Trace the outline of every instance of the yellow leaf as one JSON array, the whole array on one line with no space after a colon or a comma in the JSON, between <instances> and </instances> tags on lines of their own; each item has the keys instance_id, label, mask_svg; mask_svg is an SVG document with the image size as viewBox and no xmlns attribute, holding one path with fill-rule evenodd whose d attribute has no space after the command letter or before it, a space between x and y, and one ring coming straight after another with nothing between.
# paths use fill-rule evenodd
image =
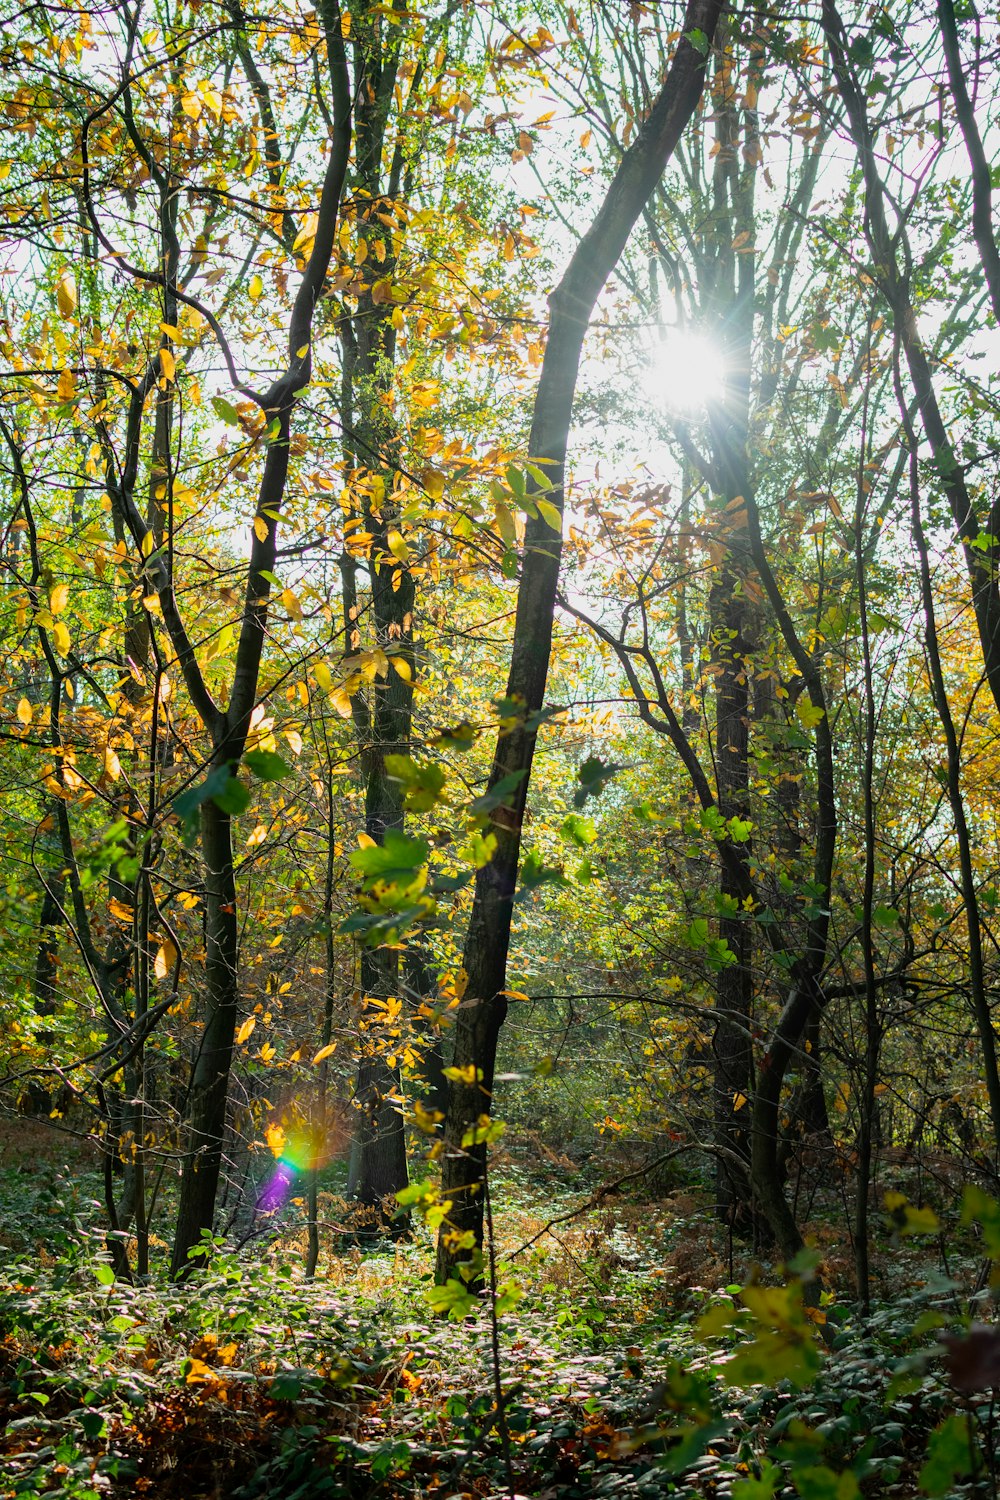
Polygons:
<instances>
[{"instance_id":1,"label":"yellow leaf","mask_svg":"<svg viewBox=\"0 0 1000 1500\"><path fill-rule=\"evenodd\" d=\"M133 908L115 897L112 897L109 902L109 908L112 915L117 919L130 924L133 919Z\"/></svg>"},{"instance_id":2,"label":"yellow leaf","mask_svg":"<svg viewBox=\"0 0 1000 1500\"><path fill-rule=\"evenodd\" d=\"M49 598L49 606L52 614L58 614L66 607L69 597L69 586L63 583L57 585L51 590Z\"/></svg>"},{"instance_id":3,"label":"yellow leaf","mask_svg":"<svg viewBox=\"0 0 1000 1500\"><path fill-rule=\"evenodd\" d=\"M199 1359L192 1358L186 1378L186 1384L200 1384L212 1378L212 1372L209 1366Z\"/></svg>"},{"instance_id":4,"label":"yellow leaf","mask_svg":"<svg viewBox=\"0 0 1000 1500\"><path fill-rule=\"evenodd\" d=\"M25 727L31 725L33 714L33 710L30 703L26 698L22 697L18 703L16 713L18 721Z\"/></svg>"},{"instance_id":5,"label":"yellow leaf","mask_svg":"<svg viewBox=\"0 0 1000 1500\"><path fill-rule=\"evenodd\" d=\"M405 561L409 554L408 548L400 532L394 528L390 528L387 535L387 543L390 553L400 561Z\"/></svg>"},{"instance_id":6,"label":"yellow leaf","mask_svg":"<svg viewBox=\"0 0 1000 1500\"><path fill-rule=\"evenodd\" d=\"M177 960L177 950L173 942L168 939L159 947L154 962L154 974L157 979L165 979Z\"/></svg>"},{"instance_id":7,"label":"yellow leaf","mask_svg":"<svg viewBox=\"0 0 1000 1500\"><path fill-rule=\"evenodd\" d=\"M270 1149L275 1157L280 1157L286 1143L286 1134L280 1124L272 1121L265 1127L265 1138Z\"/></svg>"},{"instance_id":8,"label":"yellow leaf","mask_svg":"<svg viewBox=\"0 0 1000 1500\"><path fill-rule=\"evenodd\" d=\"M370 835L365 832L359 832L357 835L357 841L360 848L371 848L376 847L376 842Z\"/></svg>"},{"instance_id":9,"label":"yellow leaf","mask_svg":"<svg viewBox=\"0 0 1000 1500\"><path fill-rule=\"evenodd\" d=\"M262 278L256 274L251 277L248 290L251 301L256 302L263 294L264 288Z\"/></svg>"},{"instance_id":10,"label":"yellow leaf","mask_svg":"<svg viewBox=\"0 0 1000 1500\"><path fill-rule=\"evenodd\" d=\"M293 753L297 756L301 754L303 746L303 742L301 734L296 729L287 729L282 732L285 739Z\"/></svg>"},{"instance_id":11,"label":"yellow leaf","mask_svg":"<svg viewBox=\"0 0 1000 1500\"><path fill-rule=\"evenodd\" d=\"M252 1033L256 1025L256 1016L250 1016L239 1028L236 1034L235 1041L237 1045L242 1045L249 1037Z\"/></svg>"},{"instance_id":12,"label":"yellow leaf","mask_svg":"<svg viewBox=\"0 0 1000 1500\"><path fill-rule=\"evenodd\" d=\"M733 1104L734 1112L739 1110L747 1104L747 1096L739 1092L734 1095Z\"/></svg>"},{"instance_id":13,"label":"yellow leaf","mask_svg":"<svg viewBox=\"0 0 1000 1500\"><path fill-rule=\"evenodd\" d=\"M104 753L104 772L111 781L117 781L121 775L121 767L119 759L114 749L110 745L106 745Z\"/></svg>"},{"instance_id":14,"label":"yellow leaf","mask_svg":"<svg viewBox=\"0 0 1000 1500\"><path fill-rule=\"evenodd\" d=\"M72 317L76 310L78 301L76 283L72 273L67 267L61 274L56 287L57 302L60 314L65 319Z\"/></svg>"},{"instance_id":15,"label":"yellow leaf","mask_svg":"<svg viewBox=\"0 0 1000 1500\"><path fill-rule=\"evenodd\" d=\"M796 702L795 713L797 718L805 729L814 729L825 717L824 709L813 704L808 694L802 694Z\"/></svg>"},{"instance_id":16,"label":"yellow leaf","mask_svg":"<svg viewBox=\"0 0 1000 1500\"><path fill-rule=\"evenodd\" d=\"M69 630L63 622L59 621L55 621L52 627L55 644L58 651L63 655L67 654L70 648L71 640Z\"/></svg>"},{"instance_id":17,"label":"yellow leaf","mask_svg":"<svg viewBox=\"0 0 1000 1500\"><path fill-rule=\"evenodd\" d=\"M429 498L436 500L443 499L445 483L445 474L433 468L428 468L423 471L422 480L423 486Z\"/></svg>"},{"instance_id":18,"label":"yellow leaf","mask_svg":"<svg viewBox=\"0 0 1000 1500\"><path fill-rule=\"evenodd\" d=\"M184 94L181 101L181 108L184 114L196 121L200 118L203 108L202 100L197 94L189 91Z\"/></svg>"},{"instance_id":19,"label":"yellow leaf","mask_svg":"<svg viewBox=\"0 0 1000 1500\"><path fill-rule=\"evenodd\" d=\"M57 400L64 402L72 400L76 392L76 377L69 368L61 370L57 384L56 391Z\"/></svg>"},{"instance_id":20,"label":"yellow leaf","mask_svg":"<svg viewBox=\"0 0 1000 1500\"><path fill-rule=\"evenodd\" d=\"M452 1066L447 1067L442 1070L444 1076L452 1081L469 1085L482 1080L483 1074L481 1069L470 1063L466 1067Z\"/></svg>"},{"instance_id":21,"label":"yellow leaf","mask_svg":"<svg viewBox=\"0 0 1000 1500\"><path fill-rule=\"evenodd\" d=\"M176 372L176 362L175 357L172 351L164 347L160 349L159 353L161 372L164 378L168 381L174 381Z\"/></svg>"},{"instance_id":22,"label":"yellow leaf","mask_svg":"<svg viewBox=\"0 0 1000 1500\"><path fill-rule=\"evenodd\" d=\"M428 1110L420 1100L414 1100L412 1110L412 1118L418 1129L427 1134L435 1134L437 1125L445 1118L440 1110Z\"/></svg>"},{"instance_id":23,"label":"yellow leaf","mask_svg":"<svg viewBox=\"0 0 1000 1500\"><path fill-rule=\"evenodd\" d=\"M267 524L262 517L258 516L254 520L253 527L254 533L257 539L262 543L266 542L269 533Z\"/></svg>"},{"instance_id":24,"label":"yellow leaf","mask_svg":"<svg viewBox=\"0 0 1000 1500\"><path fill-rule=\"evenodd\" d=\"M290 616L297 621L303 620L303 612L297 596L291 589L285 588L280 595L282 605Z\"/></svg>"},{"instance_id":25,"label":"yellow leaf","mask_svg":"<svg viewBox=\"0 0 1000 1500\"><path fill-rule=\"evenodd\" d=\"M562 528L562 518L559 510L550 501L538 499L535 502L540 515L549 527L558 533Z\"/></svg>"},{"instance_id":26,"label":"yellow leaf","mask_svg":"<svg viewBox=\"0 0 1000 1500\"><path fill-rule=\"evenodd\" d=\"M314 664L313 669L313 674L319 687L327 692L331 692L333 688L333 681L331 672L325 662L320 661Z\"/></svg>"},{"instance_id":27,"label":"yellow leaf","mask_svg":"<svg viewBox=\"0 0 1000 1500\"><path fill-rule=\"evenodd\" d=\"M276 1054L276 1049L269 1042L265 1042L261 1047L259 1055L262 1061L266 1063L271 1061Z\"/></svg>"},{"instance_id":28,"label":"yellow leaf","mask_svg":"<svg viewBox=\"0 0 1000 1500\"><path fill-rule=\"evenodd\" d=\"M333 1054L336 1049L336 1043L331 1043L317 1051L312 1060L314 1065L321 1062Z\"/></svg>"},{"instance_id":29,"label":"yellow leaf","mask_svg":"<svg viewBox=\"0 0 1000 1500\"><path fill-rule=\"evenodd\" d=\"M393 668L403 681L408 683L412 682L413 678L412 670L409 662L404 658L399 656L393 655L389 659Z\"/></svg>"},{"instance_id":30,"label":"yellow leaf","mask_svg":"<svg viewBox=\"0 0 1000 1500\"><path fill-rule=\"evenodd\" d=\"M344 686L334 688L330 695L330 701L340 715L345 718L350 718L352 714L351 697Z\"/></svg>"}]
</instances>

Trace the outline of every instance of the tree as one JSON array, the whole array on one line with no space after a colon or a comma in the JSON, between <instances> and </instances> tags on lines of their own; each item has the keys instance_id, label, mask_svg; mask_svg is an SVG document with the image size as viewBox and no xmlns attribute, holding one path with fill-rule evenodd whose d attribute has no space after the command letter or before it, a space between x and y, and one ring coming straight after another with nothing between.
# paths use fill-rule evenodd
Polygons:
<instances>
[{"instance_id":1,"label":"tree","mask_svg":"<svg viewBox=\"0 0 1000 1500\"><path fill-rule=\"evenodd\" d=\"M713 0L690 0L671 67L633 146L626 152L599 211L550 299L551 317L528 443L530 462L526 494L532 508L526 528L506 697L517 713L517 727L498 736L488 790L505 798L491 818L495 852L478 873L464 954L466 986L455 1026L453 1077L445 1120L441 1192L450 1209L439 1236L437 1278L444 1283L466 1251L482 1252L487 1126L480 1123L492 1097L497 1040L506 1014L505 976L523 816L548 668L561 550L565 462L577 375L587 323L601 289L700 98L706 57L722 7Z\"/></svg>"}]
</instances>

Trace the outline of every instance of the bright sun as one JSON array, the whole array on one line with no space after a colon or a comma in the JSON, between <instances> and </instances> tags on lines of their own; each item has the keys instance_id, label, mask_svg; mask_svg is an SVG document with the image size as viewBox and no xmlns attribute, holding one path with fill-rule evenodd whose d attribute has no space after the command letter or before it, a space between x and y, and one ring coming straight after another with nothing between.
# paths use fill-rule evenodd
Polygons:
<instances>
[{"instance_id":1,"label":"bright sun","mask_svg":"<svg viewBox=\"0 0 1000 1500\"><path fill-rule=\"evenodd\" d=\"M717 346L705 336L683 330L670 329L663 340L652 349L647 357L643 378L645 393L651 405L677 413L693 414L706 406L711 399L722 394L725 373L723 361Z\"/></svg>"}]
</instances>

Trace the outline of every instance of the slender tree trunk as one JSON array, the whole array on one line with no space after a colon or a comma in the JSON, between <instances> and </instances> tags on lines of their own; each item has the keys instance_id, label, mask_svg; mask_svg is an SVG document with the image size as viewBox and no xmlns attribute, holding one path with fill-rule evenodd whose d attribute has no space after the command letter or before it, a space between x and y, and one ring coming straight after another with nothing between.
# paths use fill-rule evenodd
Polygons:
<instances>
[{"instance_id":1,"label":"slender tree trunk","mask_svg":"<svg viewBox=\"0 0 1000 1500\"><path fill-rule=\"evenodd\" d=\"M754 191L758 147L756 110L737 106L727 21L719 25L712 90L715 136L712 170L712 214L706 263L711 334L721 348L724 388L709 408L713 471L720 488L714 499L715 525L725 549L709 598L715 707L715 772L718 810L725 819L749 819L752 610L743 585L750 562L745 515L753 482L749 455L750 381L754 326L755 255L736 253L733 244L752 243L755 235ZM733 845L743 869L736 871L726 861L721 865L719 936L726 944L733 961L721 970L716 981L716 1025L714 1037L714 1137L717 1148L717 1212L732 1227L748 1231L754 1219L748 1167L752 1085L753 944L751 918L742 905L749 866L750 844L744 840ZM756 95L759 71L752 54L748 87ZM745 140L741 112L746 114Z\"/></svg>"},{"instance_id":2,"label":"slender tree trunk","mask_svg":"<svg viewBox=\"0 0 1000 1500\"><path fill-rule=\"evenodd\" d=\"M911 525L919 559L925 634L924 639L935 707L945 740L947 791L954 824L959 858L960 880L967 930L970 996L980 1042L993 1137L993 1174L1000 1170L1000 1065L998 1061L997 1039L987 980L973 848L962 787L961 745L949 701L939 648L929 549L922 518L916 437L903 403L897 374L897 392L910 450Z\"/></svg>"},{"instance_id":3,"label":"slender tree trunk","mask_svg":"<svg viewBox=\"0 0 1000 1500\"><path fill-rule=\"evenodd\" d=\"M402 786L388 775L386 756L409 754L415 669L413 644L414 580L407 561L392 550L400 521L397 501L399 433L387 399L393 384L396 342L391 305L377 300L372 287L392 275L396 263L392 236L379 217L399 200L406 157L400 136L391 151L386 138L399 64L399 28L387 27L379 8L363 8L353 17L356 155L354 189L362 203L358 225L369 247L356 314L342 317L344 360L342 390L344 420L351 432L345 443L364 492L364 527L369 536L370 648L384 653L391 664L354 703L354 720L359 739L365 787L365 825L368 836L381 845L388 830L403 832L406 814ZM394 1195L408 1183L401 1075L389 1040L379 1035L377 1008L364 1009L367 998L382 1001L398 996L401 964L395 947L363 948L361 956L362 1011L358 1019L360 1051L355 1087L356 1127L351 1153L348 1194L359 1203L358 1230L365 1236L406 1232L409 1218L398 1211ZM353 566L344 579L352 598L356 649L362 645Z\"/></svg>"},{"instance_id":4,"label":"slender tree trunk","mask_svg":"<svg viewBox=\"0 0 1000 1500\"><path fill-rule=\"evenodd\" d=\"M248 392L273 424L258 495L242 615L227 709L220 711L202 674L174 595L170 565L158 561L153 579L166 626L193 703L211 735L214 750L208 771L236 770L242 758L258 693L281 514L289 472L291 426L298 395L311 382L313 322L333 253L351 144L351 98L340 11L336 0L322 0L319 11L324 32L333 104L332 137L319 203L314 241L288 318L286 370L265 392ZM228 1086L239 1007L238 926L231 818L212 797L202 805L201 840L206 889L205 1022L191 1083L189 1118L172 1261L172 1275L183 1278L204 1235L212 1231L227 1113ZM140 547L146 529L131 516L130 526ZM127 505L131 497L123 492L120 502Z\"/></svg>"},{"instance_id":5,"label":"slender tree trunk","mask_svg":"<svg viewBox=\"0 0 1000 1500\"><path fill-rule=\"evenodd\" d=\"M887 213L889 199L879 171L863 93L850 62L845 28L834 0L823 0L822 23L829 46L835 75L865 182L865 233L871 255L873 276L889 307L920 412L923 427L962 548L982 652L986 678L996 706L1000 710L1000 543L997 539L1000 522L1000 501L995 501L984 525L979 522L964 470L956 455L938 401L927 354L919 329L908 276L900 269L900 254L906 265L912 263L904 221L891 233ZM976 210L976 234L991 295L1000 295L992 274L996 256L991 227L985 223L990 201L983 194L980 176Z\"/></svg>"},{"instance_id":6,"label":"slender tree trunk","mask_svg":"<svg viewBox=\"0 0 1000 1500\"><path fill-rule=\"evenodd\" d=\"M188 1106L188 1135L172 1265L172 1276L184 1275L190 1252L198 1248L202 1234L212 1229L227 1117L228 1083L232 1059L239 1001L237 892L233 863L231 816L209 800L202 809L202 850L205 884L206 939L205 990L206 1018L193 1071Z\"/></svg>"},{"instance_id":7,"label":"slender tree trunk","mask_svg":"<svg viewBox=\"0 0 1000 1500\"><path fill-rule=\"evenodd\" d=\"M449 1207L438 1240L437 1278L446 1282L459 1260L482 1252L486 1144L470 1142L478 1118L491 1110L497 1043L506 1012L506 967L522 825L537 731L530 717L543 707L561 554L561 537L540 514L527 522L506 696L517 701L524 716L511 732L498 737L489 786L514 776L516 791L491 817L496 853L478 873L463 960L468 984L456 1017L453 1065L460 1073L450 1090L444 1129L441 1192ZM529 475L529 494L542 495L562 515L566 452L583 339L596 300L701 97L706 57L722 9L721 0L689 0L676 52L664 83L635 141L625 152L603 204L550 299L549 331L528 444L529 458L544 470L544 486Z\"/></svg>"}]
</instances>

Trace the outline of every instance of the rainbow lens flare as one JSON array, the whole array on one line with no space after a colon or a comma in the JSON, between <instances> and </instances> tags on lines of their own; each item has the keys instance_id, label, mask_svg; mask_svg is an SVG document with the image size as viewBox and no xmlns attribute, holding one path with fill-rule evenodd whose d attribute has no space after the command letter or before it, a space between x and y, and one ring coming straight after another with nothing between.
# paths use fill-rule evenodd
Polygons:
<instances>
[{"instance_id":1,"label":"rainbow lens flare","mask_svg":"<svg viewBox=\"0 0 1000 1500\"><path fill-rule=\"evenodd\" d=\"M256 1203L257 1213L274 1214L290 1199L296 1180L306 1173L316 1169L328 1160L330 1152L326 1133L318 1128L297 1127L288 1135L281 1126L269 1126L266 1133L268 1141L277 1158L274 1169L260 1193Z\"/></svg>"}]
</instances>

